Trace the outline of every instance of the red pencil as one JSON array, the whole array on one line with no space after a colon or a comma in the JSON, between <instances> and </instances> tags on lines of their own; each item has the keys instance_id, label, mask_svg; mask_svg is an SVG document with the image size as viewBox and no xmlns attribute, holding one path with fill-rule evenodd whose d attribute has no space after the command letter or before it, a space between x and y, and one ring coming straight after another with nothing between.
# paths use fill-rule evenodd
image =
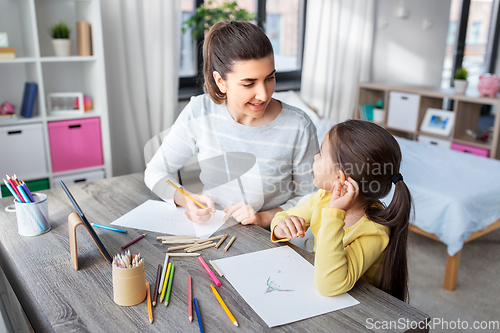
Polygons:
<instances>
[{"instance_id":1,"label":"red pencil","mask_svg":"<svg viewBox=\"0 0 500 333\"><path fill-rule=\"evenodd\" d=\"M17 184L16 183L11 177L6 174L7 180L13 188L16 193L21 201L21 203L24 203L23 197L22 197L17 188Z\"/></svg>"},{"instance_id":2,"label":"red pencil","mask_svg":"<svg viewBox=\"0 0 500 333\"><path fill-rule=\"evenodd\" d=\"M122 248L123 249L124 249L133 244L144 237L145 237L146 234L143 234L135 238L129 242L123 245Z\"/></svg>"},{"instance_id":3,"label":"red pencil","mask_svg":"<svg viewBox=\"0 0 500 333\"><path fill-rule=\"evenodd\" d=\"M153 298L153 303L152 301L153 306L156 306L158 291L159 286L159 282L161 274L162 265L160 264L159 263L158 267L156 280L155 285L154 293Z\"/></svg>"},{"instance_id":4,"label":"red pencil","mask_svg":"<svg viewBox=\"0 0 500 333\"><path fill-rule=\"evenodd\" d=\"M191 323L193 318L192 311L192 301L193 303L192 296L192 277L190 276L188 276L188 305L189 303L188 310L189 320Z\"/></svg>"}]
</instances>

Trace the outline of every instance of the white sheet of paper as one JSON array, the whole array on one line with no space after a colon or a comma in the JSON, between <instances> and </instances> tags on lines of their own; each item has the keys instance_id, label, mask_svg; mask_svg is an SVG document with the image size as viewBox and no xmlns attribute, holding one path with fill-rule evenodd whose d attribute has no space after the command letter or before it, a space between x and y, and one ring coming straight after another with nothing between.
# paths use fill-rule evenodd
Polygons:
<instances>
[{"instance_id":1,"label":"white sheet of paper","mask_svg":"<svg viewBox=\"0 0 500 333\"><path fill-rule=\"evenodd\" d=\"M154 200L148 200L111 223L113 225L167 234L193 236L201 238L208 238L224 224L223 219L225 212L218 210L212 216L210 220L202 224L198 224L194 223L187 218L184 212L184 208L176 208L162 201Z\"/></svg>"},{"instance_id":2,"label":"white sheet of paper","mask_svg":"<svg viewBox=\"0 0 500 333\"><path fill-rule=\"evenodd\" d=\"M344 308L360 303L347 293L333 297L322 296L316 289L314 283L314 267L288 245L275 248L236 256L213 261L223 273L225 277L252 308L265 322L269 327L273 327L301 320Z\"/></svg>"}]
</instances>

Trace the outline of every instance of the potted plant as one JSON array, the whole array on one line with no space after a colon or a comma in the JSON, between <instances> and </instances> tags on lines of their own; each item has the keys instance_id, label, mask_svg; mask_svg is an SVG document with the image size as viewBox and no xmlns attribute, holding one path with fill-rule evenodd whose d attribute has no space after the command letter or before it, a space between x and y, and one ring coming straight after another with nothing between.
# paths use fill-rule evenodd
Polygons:
<instances>
[{"instance_id":1,"label":"potted plant","mask_svg":"<svg viewBox=\"0 0 500 333\"><path fill-rule=\"evenodd\" d=\"M188 27L183 27L182 32L186 32L188 28L192 28L191 33L192 39L200 39L204 37L204 33L210 29L216 22L224 20L239 21L249 21L254 20L255 16L244 9L237 8L237 1L230 2L226 2L219 6L212 6L212 1L209 1L207 7L203 4L197 8L195 14L182 23Z\"/></svg>"},{"instance_id":2,"label":"potted plant","mask_svg":"<svg viewBox=\"0 0 500 333\"><path fill-rule=\"evenodd\" d=\"M71 40L69 39L71 31L68 26L64 21L58 23L53 25L49 29L49 33L52 38L52 42L56 56L71 56Z\"/></svg>"},{"instance_id":3,"label":"potted plant","mask_svg":"<svg viewBox=\"0 0 500 333\"><path fill-rule=\"evenodd\" d=\"M461 67L456 70L455 75L454 83L455 91L456 94L465 94L466 89L468 84L467 79L468 73L466 69L462 67Z\"/></svg>"}]
</instances>

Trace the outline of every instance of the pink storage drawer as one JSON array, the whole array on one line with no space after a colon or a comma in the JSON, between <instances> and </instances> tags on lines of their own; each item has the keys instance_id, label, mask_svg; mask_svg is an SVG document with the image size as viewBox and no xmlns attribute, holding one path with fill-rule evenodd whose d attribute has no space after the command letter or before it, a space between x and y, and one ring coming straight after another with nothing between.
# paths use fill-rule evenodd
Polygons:
<instances>
[{"instance_id":1,"label":"pink storage drawer","mask_svg":"<svg viewBox=\"0 0 500 333\"><path fill-rule=\"evenodd\" d=\"M487 157L489 156L489 150L470 146L462 144L454 143L451 144L451 149L458 151L467 153L471 153L478 156Z\"/></svg>"},{"instance_id":2,"label":"pink storage drawer","mask_svg":"<svg viewBox=\"0 0 500 333\"><path fill-rule=\"evenodd\" d=\"M57 172L83 168L102 165L103 161L100 124L100 118L89 118L85 119L75 119L71 120L48 122L48 130L51 154L52 168L53 172Z\"/></svg>"}]
</instances>

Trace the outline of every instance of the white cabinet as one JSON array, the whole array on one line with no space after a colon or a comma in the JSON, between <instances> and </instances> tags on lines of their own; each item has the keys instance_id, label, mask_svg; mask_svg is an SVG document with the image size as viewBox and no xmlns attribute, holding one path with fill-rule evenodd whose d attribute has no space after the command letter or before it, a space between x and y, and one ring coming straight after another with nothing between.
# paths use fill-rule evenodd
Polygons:
<instances>
[{"instance_id":1,"label":"white cabinet","mask_svg":"<svg viewBox=\"0 0 500 333\"><path fill-rule=\"evenodd\" d=\"M394 129L410 131L415 131L417 128L417 124L419 105L419 95L410 93L406 93L391 91L389 94L388 113L387 120L387 126Z\"/></svg>"},{"instance_id":2,"label":"white cabinet","mask_svg":"<svg viewBox=\"0 0 500 333\"><path fill-rule=\"evenodd\" d=\"M0 0L0 32L8 33L9 47L16 48L16 58L11 60L0 60L0 103L7 101L15 105L18 120L0 121L0 133L4 134L15 128L29 128L36 125L38 138L28 145L21 138L9 137L9 148L17 152L16 156L9 156L9 163L3 155L0 159L0 171L11 175L15 172L18 177L27 181L37 178L47 178L53 185L54 179L89 172L98 171L108 177L112 176L108 113L100 6L100 0ZM60 172L53 172L51 157L51 149L48 138L48 122L77 119L99 117L102 144L103 164L97 166ZM93 104L92 108L83 114L49 115L46 104L46 96L51 93L69 93L80 92L90 97ZM72 55L68 57L55 57L48 29L51 25L64 20L71 29ZM86 21L91 25L92 56L77 56L77 21ZM37 82L38 92L33 117L25 118L20 116L25 82ZM21 156L32 150L37 150L28 154L39 162L32 165L29 171L18 166L23 164ZM2 147L1 155L6 150Z\"/></svg>"}]
</instances>

